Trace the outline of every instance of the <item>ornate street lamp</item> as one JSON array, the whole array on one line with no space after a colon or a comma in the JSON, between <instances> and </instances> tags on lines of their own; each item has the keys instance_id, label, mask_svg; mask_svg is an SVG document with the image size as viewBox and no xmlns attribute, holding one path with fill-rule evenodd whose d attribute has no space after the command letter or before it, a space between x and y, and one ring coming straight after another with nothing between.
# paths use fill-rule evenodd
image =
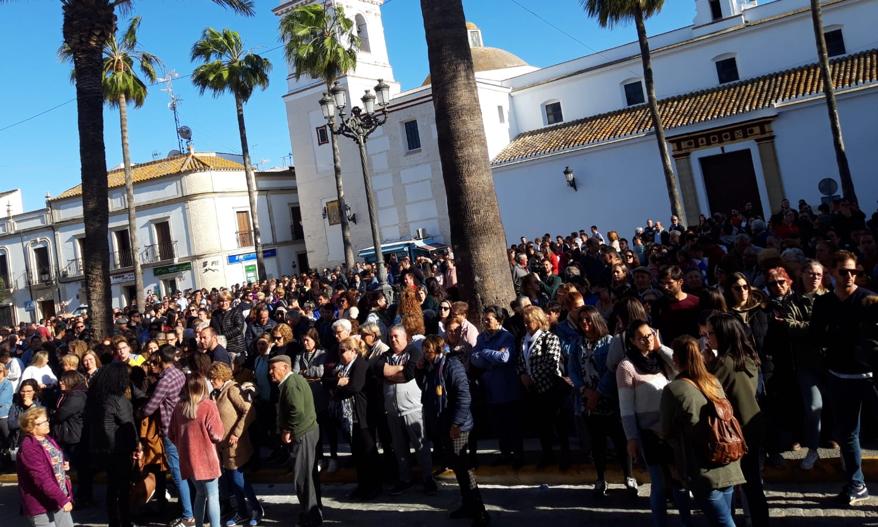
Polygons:
<instances>
[{"instance_id":1,"label":"ornate street lamp","mask_svg":"<svg viewBox=\"0 0 878 527\"><path fill-rule=\"evenodd\" d=\"M568 166L564 168L563 174L567 185L571 187L574 191L578 190L575 176L573 170Z\"/></svg>"},{"instance_id":2,"label":"ornate street lamp","mask_svg":"<svg viewBox=\"0 0 878 527\"><path fill-rule=\"evenodd\" d=\"M374 89L374 94L368 89L361 99L362 107L354 106L350 109L350 115L346 116L345 111L347 104L345 90L335 82L329 93L325 93L319 102L324 117L332 134L346 136L355 141L358 145L366 193L367 204L378 271L379 284L386 297L390 300L390 288L387 282L387 273L384 261L374 193L368 163L366 144L368 138L375 130L386 122L387 114L386 110L389 102L389 86L380 79Z\"/></svg>"}]
</instances>

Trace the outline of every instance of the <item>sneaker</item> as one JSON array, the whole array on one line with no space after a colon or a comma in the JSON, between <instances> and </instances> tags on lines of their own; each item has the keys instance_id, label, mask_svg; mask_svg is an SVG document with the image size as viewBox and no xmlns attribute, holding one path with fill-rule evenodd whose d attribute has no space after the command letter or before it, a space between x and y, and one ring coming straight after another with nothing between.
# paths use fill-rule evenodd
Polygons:
<instances>
[{"instance_id":1,"label":"sneaker","mask_svg":"<svg viewBox=\"0 0 878 527\"><path fill-rule=\"evenodd\" d=\"M233 527L241 524L247 519L236 513L225 522L226 527Z\"/></svg>"},{"instance_id":2,"label":"sneaker","mask_svg":"<svg viewBox=\"0 0 878 527\"><path fill-rule=\"evenodd\" d=\"M633 477L626 477L625 484L626 490L634 497L638 496L638 485L637 480Z\"/></svg>"},{"instance_id":3,"label":"sneaker","mask_svg":"<svg viewBox=\"0 0 878 527\"><path fill-rule=\"evenodd\" d=\"M329 473L333 473L337 471L338 469L338 464L337 459L333 458L330 458L327 464L326 468L326 472Z\"/></svg>"},{"instance_id":4,"label":"sneaker","mask_svg":"<svg viewBox=\"0 0 878 527\"><path fill-rule=\"evenodd\" d=\"M261 521L264 514L264 511L261 506L258 510L254 510L251 512L250 519L248 523L248 527L254 527L258 526Z\"/></svg>"},{"instance_id":5,"label":"sneaker","mask_svg":"<svg viewBox=\"0 0 878 527\"><path fill-rule=\"evenodd\" d=\"M180 517L169 524L169 527L194 527L196 523L194 518L186 518Z\"/></svg>"},{"instance_id":6,"label":"sneaker","mask_svg":"<svg viewBox=\"0 0 878 527\"><path fill-rule=\"evenodd\" d=\"M854 486L847 485L839 496L842 502L849 506L853 506L869 499L869 495L866 485Z\"/></svg>"},{"instance_id":7,"label":"sneaker","mask_svg":"<svg viewBox=\"0 0 878 527\"><path fill-rule=\"evenodd\" d=\"M819 454L817 449L809 449L809 450L806 456L802 461L800 466L802 470L812 470L819 459Z\"/></svg>"},{"instance_id":8,"label":"sneaker","mask_svg":"<svg viewBox=\"0 0 878 527\"><path fill-rule=\"evenodd\" d=\"M594 486L594 494L598 497L606 497L608 494L608 483L604 480L597 480Z\"/></svg>"}]
</instances>

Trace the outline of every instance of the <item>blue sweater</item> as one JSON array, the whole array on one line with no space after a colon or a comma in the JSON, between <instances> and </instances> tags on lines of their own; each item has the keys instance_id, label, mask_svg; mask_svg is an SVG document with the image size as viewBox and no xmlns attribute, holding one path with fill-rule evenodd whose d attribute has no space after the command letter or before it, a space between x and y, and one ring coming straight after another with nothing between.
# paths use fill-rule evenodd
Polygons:
<instances>
[{"instance_id":1,"label":"blue sweater","mask_svg":"<svg viewBox=\"0 0 878 527\"><path fill-rule=\"evenodd\" d=\"M478 335L476 344L470 357L470 365L482 371L480 376L485 392L486 399L488 404L502 404L521 400L521 388L517 368L519 349L515 342L515 338L512 333L502 328L492 335L485 331Z\"/></svg>"}]
</instances>

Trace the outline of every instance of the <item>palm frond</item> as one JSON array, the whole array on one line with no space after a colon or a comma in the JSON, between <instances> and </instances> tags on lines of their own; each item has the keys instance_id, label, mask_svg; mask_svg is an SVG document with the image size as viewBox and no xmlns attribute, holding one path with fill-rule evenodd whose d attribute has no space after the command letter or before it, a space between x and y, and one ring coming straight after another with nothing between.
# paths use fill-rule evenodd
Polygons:
<instances>
[{"instance_id":1,"label":"palm frond","mask_svg":"<svg viewBox=\"0 0 878 527\"><path fill-rule=\"evenodd\" d=\"M239 34L227 28L220 31L212 28L206 28L202 34L202 38L192 46L192 60L204 62L193 71L192 81L202 94L209 91L216 97L226 92L232 93L243 101L247 102L256 88L267 89L269 82L269 73L272 65L269 60L257 54L245 52L243 42Z\"/></svg>"},{"instance_id":2,"label":"palm frond","mask_svg":"<svg viewBox=\"0 0 878 527\"><path fill-rule=\"evenodd\" d=\"M279 25L282 38L285 43L285 56L288 62L293 64L297 80L304 74L329 82L355 68L360 39L356 34L353 21L346 17L342 6L337 6L331 11L318 3L297 7L282 18Z\"/></svg>"}]
</instances>

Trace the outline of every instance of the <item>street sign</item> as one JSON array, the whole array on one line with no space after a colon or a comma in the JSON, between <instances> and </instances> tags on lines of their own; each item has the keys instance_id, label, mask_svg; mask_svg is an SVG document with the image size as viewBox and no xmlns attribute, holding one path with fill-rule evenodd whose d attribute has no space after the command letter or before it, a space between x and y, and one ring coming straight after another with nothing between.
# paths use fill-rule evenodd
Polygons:
<instances>
[{"instance_id":1,"label":"street sign","mask_svg":"<svg viewBox=\"0 0 878 527\"><path fill-rule=\"evenodd\" d=\"M229 264L233 264L256 260L256 252L247 253L232 255L230 255L226 258ZM263 250L263 257L268 258L275 257L277 252L275 248Z\"/></svg>"},{"instance_id":2,"label":"street sign","mask_svg":"<svg viewBox=\"0 0 878 527\"><path fill-rule=\"evenodd\" d=\"M120 274L111 275L110 280L112 285L116 285L128 282L132 282L135 281L135 276L133 272L129 272Z\"/></svg>"},{"instance_id":3,"label":"street sign","mask_svg":"<svg viewBox=\"0 0 878 527\"><path fill-rule=\"evenodd\" d=\"M173 274L191 270L192 266L191 262L184 262L184 263L162 266L158 266L153 268L153 272L154 276L159 276Z\"/></svg>"},{"instance_id":4,"label":"street sign","mask_svg":"<svg viewBox=\"0 0 878 527\"><path fill-rule=\"evenodd\" d=\"M30 300L25 302L24 307L26 311L30 311L31 312L35 311L35 302Z\"/></svg>"}]
</instances>

